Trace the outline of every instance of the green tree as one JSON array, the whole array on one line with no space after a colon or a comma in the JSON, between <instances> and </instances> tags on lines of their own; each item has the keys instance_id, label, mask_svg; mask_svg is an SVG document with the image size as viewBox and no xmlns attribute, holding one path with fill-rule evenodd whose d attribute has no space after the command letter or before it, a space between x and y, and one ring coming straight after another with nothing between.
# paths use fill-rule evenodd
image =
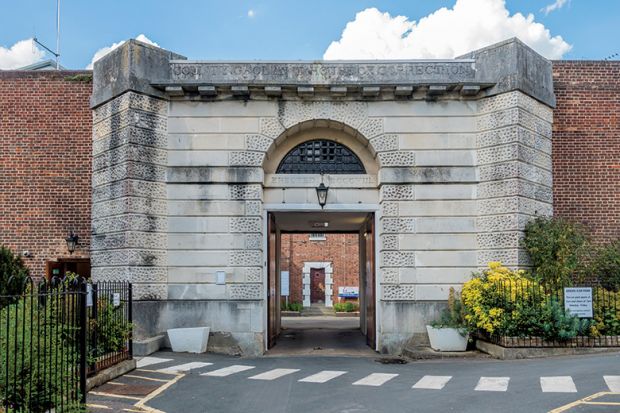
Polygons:
<instances>
[{"instance_id":1,"label":"green tree","mask_svg":"<svg viewBox=\"0 0 620 413\"><path fill-rule=\"evenodd\" d=\"M559 218L539 217L529 222L526 226L523 244L530 257L533 267L533 274L537 279L557 285L570 285L575 276L583 272L585 258L589 250L588 238L584 229L581 225Z\"/></svg>"},{"instance_id":2,"label":"green tree","mask_svg":"<svg viewBox=\"0 0 620 413\"><path fill-rule=\"evenodd\" d=\"M13 301L12 299L6 297L2 298L1 296L15 295L19 295L23 292L25 279L29 276L29 271L19 256L13 254L11 250L3 246L0 246L0 308Z\"/></svg>"}]
</instances>

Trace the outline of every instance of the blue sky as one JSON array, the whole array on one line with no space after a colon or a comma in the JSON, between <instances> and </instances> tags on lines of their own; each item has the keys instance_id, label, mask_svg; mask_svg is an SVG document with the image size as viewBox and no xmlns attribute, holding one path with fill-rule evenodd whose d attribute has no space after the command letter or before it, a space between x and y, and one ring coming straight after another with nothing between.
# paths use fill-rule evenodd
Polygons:
<instances>
[{"instance_id":1,"label":"blue sky","mask_svg":"<svg viewBox=\"0 0 620 413\"><path fill-rule=\"evenodd\" d=\"M367 16L370 23L359 21L335 56L345 58L365 55L367 45L364 38L356 38L356 34L384 30L380 27L365 28L363 24L381 25L398 15L406 16L409 22L417 21L443 7L452 8L457 0L411 0L389 1L315 0L206 1L190 0L167 1L153 0L115 0L99 1L61 0L61 62L65 67L77 69L86 67L99 49L141 34L165 48L195 59L251 60L256 59L322 59L331 42L339 40L347 23L355 20L357 13L373 7L390 16L382 21L380 12ZM517 13L534 15L534 21L550 31L550 38L560 36L567 45L559 52L566 59L602 59L614 53L620 53L620 0L506 0L505 6L511 16ZM0 56L18 42L36 36L53 47L55 43L55 0L4 0L0 15L0 47ZM439 39L433 28L426 32L431 40L424 43L429 49L451 47L450 40L464 37L461 32L448 34L445 39ZM399 56L421 57L416 54L424 35L414 29L407 45L398 45L401 49ZM556 1L562 6L546 14L540 10ZM458 0L462 2L483 1L502 4L502 0ZM380 50L371 56L392 56ZM551 48L555 47L548 38L542 38ZM441 24L441 19L432 19L431 24ZM489 35L482 32L476 36L484 37ZM379 42L375 47L387 47ZM434 41L444 42L435 46ZM408 37L408 31L400 37ZM490 28L492 34L498 30Z\"/></svg>"}]
</instances>

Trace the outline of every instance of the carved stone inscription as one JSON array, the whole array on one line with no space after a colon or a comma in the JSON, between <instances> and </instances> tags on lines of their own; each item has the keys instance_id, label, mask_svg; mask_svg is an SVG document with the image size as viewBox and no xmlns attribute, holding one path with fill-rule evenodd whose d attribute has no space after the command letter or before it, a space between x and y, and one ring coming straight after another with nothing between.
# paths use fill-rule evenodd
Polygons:
<instances>
[{"instance_id":1,"label":"carved stone inscription","mask_svg":"<svg viewBox=\"0 0 620 413\"><path fill-rule=\"evenodd\" d=\"M238 63L180 62L171 62L172 81L219 84L242 83L264 84L275 83L302 84L328 84L367 83L374 84L381 83L385 84L446 82L446 83L474 81L475 70L473 61L444 61L440 62L424 61L375 63L371 62L350 62L334 63L328 62L306 63Z\"/></svg>"}]
</instances>

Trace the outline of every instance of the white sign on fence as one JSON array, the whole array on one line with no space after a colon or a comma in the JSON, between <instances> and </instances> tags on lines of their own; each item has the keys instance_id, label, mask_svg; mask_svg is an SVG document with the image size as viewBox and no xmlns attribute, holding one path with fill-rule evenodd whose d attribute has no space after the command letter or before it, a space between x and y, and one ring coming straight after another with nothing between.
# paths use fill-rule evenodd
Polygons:
<instances>
[{"instance_id":1,"label":"white sign on fence","mask_svg":"<svg viewBox=\"0 0 620 413\"><path fill-rule=\"evenodd\" d=\"M338 287L339 292L339 296L345 298L358 298L359 296L359 287L349 286L341 286L343 287Z\"/></svg>"},{"instance_id":2,"label":"white sign on fence","mask_svg":"<svg viewBox=\"0 0 620 413\"><path fill-rule=\"evenodd\" d=\"M290 288L289 286L290 284L290 280L289 271L281 271L281 296L283 296L287 297L291 294L289 292Z\"/></svg>"},{"instance_id":3,"label":"white sign on fence","mask_svg":"<svg viewBox=\"0 0 620 413\"><path fill-rule=\"evenodd\" d=\"M120 293L113 293L113 306L115 307L119 307L121 303L120 300Z\"/></svg>"},{"instance_id":4,"label":"white sign on fence","mask_svg":"<svg viewBox=\"0 0 620 413\"><path fill-rule=\"evenodd\" d=\"M592 287L583 287L581 288L564 288L564 299L565 309L569 311L573 315L575 315L581 318L593 318L592 299Z\"/></svg>"},{"instance_id":5,"label":"white sign on fence","mask_svg":"<svg viewBox=\"0 0 620 413\"><path fill-rule=\"evenodd\" d=\"M92 286L91 284L87 284L86 289L87 287L86 303L87 307L92 307L93 305L93 299Z\"/></svg>"}]
</instances>

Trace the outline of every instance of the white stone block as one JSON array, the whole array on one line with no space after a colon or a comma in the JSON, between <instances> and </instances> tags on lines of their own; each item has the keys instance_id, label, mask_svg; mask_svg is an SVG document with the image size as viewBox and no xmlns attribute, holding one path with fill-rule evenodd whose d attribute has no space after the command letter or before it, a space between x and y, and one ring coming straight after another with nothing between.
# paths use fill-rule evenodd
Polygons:
<instances>
[{"instance_id":1,"label":"white stone block","mask_svg":"<svg viewBox=\"0 0 620 413\"><path fill-rule=\"evenodd\" d=\"M425 217L416 219L416 233L466 233L475 232L475 218L471 217Z\"/></svg>"},{"instance_id":2,"label":"white stone block","mask_svg":"<svg viewBox=\"0 0 620 413\"><path fill-rule=\"evenodd\" d=\"M474 166L476 162L475 159L475 151L471 150L431 150L427 151L416 151L416 157L415 162L416 166Z\"/></svg>"},{"instance_id":3,"label":"white stone block","mask_svg":"<svg viewBox=\"0 0 620 413\"><path fill-rule=\"evenodd\" d=\"M422 133L402 133L398 135L399 139L398 147L402 150L433 150L456 149L474 149L476 146L476 134L472 133L450 133L446 134Z\"/></svg>"},{"instance_id":4,"label":"white stone block","mask_svg":"<svg viewBox=\"0 0 620 413\"><path fill-rule=\"evenodd\" d=\"M177 117L168 119L168 134L181 133L256 133L259 131L259 117L247 117L224 118L220 117L208 118Z\"/></svg>"},{"instance_id":5,"label":"white stone block","mask_svg":"<svg viewBox=\"0 0 620 413\"><path fill-rule=\"evenodd\" d=\"M473 200L441 200L437 201L433 200L417 200L415 201L403 201L398 203L398 211L401 216L413 216L417 217L428 216L473 216L477 215L477 203Z\"/></svg>"},{"instance_id":6,"label":"white stone block","mask_svg":"<svg viewBox=\"0 0 620 413\"><path fill-rule=\"evenodd\" d=\"M253 100L247 101L239 100L229 101L206 102L200 101L196 102L178 101L171 101L169 115L171 118L182 117L256 117L277 116L278 107L275 101L261 101Z\"/></svg>"},{"instance_id":7,"label":"white stone block","mask_svg":"<svg viewBox=\"0 0 620 413\"><path fill-rule=\"evenodd\" d=\"M415 259L416 267L475 267L477 264L477 255L476 251L415 251Z\"/></svg>"},{"instance_id":8,"label":"white stone block","mask_svg":"<svg viewBox=\"0 0 620 413\"><path fill-rule=\"evenodd\" d=\"M475 117L463 116L465 117L388 117L384 119L384 133L409 133L413 132L422 133L465 133L477 131L476 126Z\"/></svg>"},{"instance_id":9,"label":"white stone block","mask_svg":"<svg viewBox=\"0 0 620 413\"><path fill-rule=\"evenodd\" d=\"M441 117L464 116L477 115L477 102L473 101L446 101L429 103L425 101L380 101L368 103L368 115L375 117L391 117L398 116L415 117L436 116Z\"/></svg>"},{"instance_id":10,"label":"white stone block","mask_svg":"<svg viewBox=\"0 0 620 413\"><path fill-rule=\"evenodd\" d=\"M225 200L229 198L229 186L225 184L170 184L166 186L167 194L167 198L170 200L206 200L204 199L213 200Z\"/></svg>"},{"instance_id":11,"label":"white stone block","mask_svg":"<svg viewBox=\"0 0 620 413\"><path fill-rule=\"evenodd\" d=\"M399 247L404 250L472 250L477 248L476 239L476 234L422 234L417 233L415 234L405 234L399 235Z\"/></svg>"},{"instance_id":12,"label":"white stone block","mask_svg":"<svg viewBox=\"0 0 620 413\"><path fill-rule=\"evenodd\" d=\"M175 150L241 150L245 149L246 143L246 134L230 134L215 133L211 134L171 134L168 138L168 149Z\"/></svg>"},{"instance_id":13,"label":"white stone block","mask_svg":"<svg viewBox=\"0 0 620 413\"><path fill-rule=\"evenodd\" d=\"M230 218L226 217L168 217L168 233L229 233L229 224Z\"/></svg>"},{"instance_id":14,"label":"white stone block","mask_svg":"<svg viewBox=\"0 0 620 413\"><path fill-rule=\"evenodd\" d=\"M219 150L210 151L198 150L192 150L188 151L181 150L177 151L170 151L168 154L168 166L229 166L229 151Z\"/></svg>"},{"instance_id":15,"label":"white stone block","mask_svg":"<svg viewBox=\"0 0 620 413\"><path fill-rule=\"evenodd\" d=\"M452 185L440 184L432 184L428 185L415 185L415 200L444 200L467 199L476 199L476 185L456 184Z\"/></svg>"}]
</instances>

